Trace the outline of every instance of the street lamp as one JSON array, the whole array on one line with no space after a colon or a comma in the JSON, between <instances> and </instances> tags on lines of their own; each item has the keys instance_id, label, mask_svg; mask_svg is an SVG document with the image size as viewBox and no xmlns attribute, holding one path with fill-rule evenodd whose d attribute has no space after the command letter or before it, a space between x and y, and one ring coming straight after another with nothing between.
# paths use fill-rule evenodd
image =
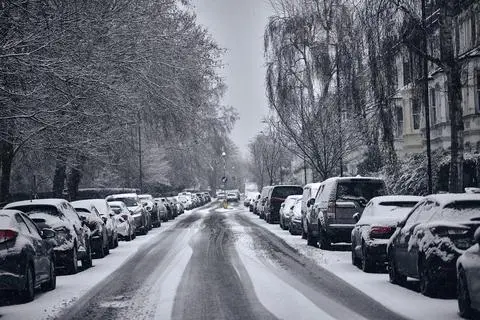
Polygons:
<instances>
[{"instance_id":1,"label":"street lamp","mask_svg":"<svg viewBox=\"0 0 480 320\"><path fill-rule=\"evenodd\" d=\"M224 174L222 179L223 185L224 197L223 204L223 208L227 209L227 203L226 186L227 179L226 174L226 154L224 150L221 155L223 159L224 163Z\"/></svg>"}]
</instances>

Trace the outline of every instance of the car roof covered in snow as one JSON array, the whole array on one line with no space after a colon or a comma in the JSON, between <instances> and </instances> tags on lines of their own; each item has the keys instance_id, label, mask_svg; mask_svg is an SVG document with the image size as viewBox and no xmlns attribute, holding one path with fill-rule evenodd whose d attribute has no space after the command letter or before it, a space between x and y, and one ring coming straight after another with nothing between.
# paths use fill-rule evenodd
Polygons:
<instances>
[{"instance_id":1,"label":"car roof covered in snow","mask_svg":"<svg viewBox=\"0 0 480 320\"><path fill-rule=\"evenodd\" d=\"M480 201L480 194L462 193L448 193L444 194L435 194L426 196L425 198L435 201L441 205L443 207L451 203L458 201L470 201L468 200Z\"/></svg>"},{"instance_id":2,"label":"car roof covered in snow","mask_svg":"<svg viewBox=\"0 0 480 320\"><path fill-rule=\"evenodd\" d=\"M385 181L381 178L375 177L373 177L354 176L350 177L335 177L329 178L323 181L322 183L330 183L336 181L350 181L354 180L365 181L376 181L381 182Z\"/></svg>"},{"instance_id":3,"label":"car roof covered in snow","mask_svg":"<svg viewBox=\"0 0 480 320\"><path fill-rule=\"evenodd\" d=\"M106 199L126 198L138 198L138 195L135 193L126 193L122 194L113 194L106 197Z\"/></svg>"},{"instance_id":4,"label":"car roof covered in snow","mask_svg":"<svg viewBox=\"0 0 480 320\"><path fill-rule=\"evenodd\" d=\"M109 201L109 205L112 206L119 206L123 207L124 206L126 207L125 203L121 201Z\"/></svg>"},{"instance_id":5,"label":"car roof covered in snow","mask_svg":"<svg viewBox=\"0 0 480 320\"><path fill-rule=\"evenodd\" d=\"M309 187L314 189L318 189L320 186L322 182L318 182L314 183L310 183L306 184L303 188L305 188Z\"/></svg>"},{"instance_id":6,"label":"car roof covered in snow","mask_svg":"<svg viewBox=\"0 0 480 320\"><path fill-rule=\"evenodd\" d=\"M302 197L302 195L290 195L285 199L301 199Z\"/></svg>"},{"instance_id":7,"label":"car roof covered in snow","mask_svg":"<svg viewBox=\"0 0 480 320\"><path fill-rule=\"evenodd\" d=\"M5 209L19 207L35 205L46 205L55 206L59 210L61 205L68 202L64 199L54 198L51 199L40 199L28 200L13 202L8 204L3 208Z\"/></svg>"},{"instance_id":8,"label":"car roof covered in snow","mask_svg":"<svg viewBox=\"0 0 480 320\"><path fill-rule=\"evenodd\" d=\"M378 204L382 202L418 202L424 198L424 197L420 196L402 195L391 195L387 196L381 196L375 197L370 200L374 205Z\"/></svg>"},{"instance_id":9,"label":"car roof covered in snow","mask_svg":"<svg viewBox=\"0 0 480 320\"><path fill-rule=\"evenodd\" d=\"M90 210L93 206L94 208L94 203L90 200L77 200L79 201L75 201L71 202L71 203L74 208L81 208Z\"/></svg>"}]
</instances>

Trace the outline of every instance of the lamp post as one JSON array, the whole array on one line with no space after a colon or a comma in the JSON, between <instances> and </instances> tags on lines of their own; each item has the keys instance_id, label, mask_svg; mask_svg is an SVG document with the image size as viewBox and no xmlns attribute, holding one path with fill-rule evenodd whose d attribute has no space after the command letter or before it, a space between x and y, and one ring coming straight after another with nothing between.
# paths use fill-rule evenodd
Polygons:
<instances>
[{"instance_id":1,"label":"lamp post","mask_svg":"<svg viewBox=\"0 0 480 320\"><path fill-rule=\"evenodd\" d=\"M222 156L224 163L224 172L222 180L223 180L223 187L224 195L223 204L223 208L227 209L227 203L226 186L227 179L226 174L226 155L225 151L222 152Z\"/></svg>"}]
</instances>

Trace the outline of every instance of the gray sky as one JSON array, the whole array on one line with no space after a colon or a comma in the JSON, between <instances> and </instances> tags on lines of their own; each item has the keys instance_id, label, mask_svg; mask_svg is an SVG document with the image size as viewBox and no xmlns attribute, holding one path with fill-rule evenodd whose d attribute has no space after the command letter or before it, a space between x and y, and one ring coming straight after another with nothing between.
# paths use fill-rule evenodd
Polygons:
<instances>
[{"instance_id":1,"label":"gray sky","mask_svg":"<svg viewBox=\"0 0 480 320\"><path fill-rule=\"evenodd\" d=\"M235 107L239 113L240 117L236 124L231 136L244 156L247 152L247 144L263 127L261 121L268 111L264 82L265 74L263 54L263 32L269 16L273 14L273 10L266 0L192 0L199 23L208 28L213 37L221 47L228 50L224 58L225 67L223 75L228 88L223 104Z\"/></svg>"}]
</instances>

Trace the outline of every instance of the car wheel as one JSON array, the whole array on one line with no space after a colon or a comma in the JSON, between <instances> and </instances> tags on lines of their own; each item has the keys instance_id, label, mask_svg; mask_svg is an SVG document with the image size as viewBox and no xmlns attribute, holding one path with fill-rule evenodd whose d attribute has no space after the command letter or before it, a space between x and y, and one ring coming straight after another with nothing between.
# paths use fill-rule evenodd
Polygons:
<instances>
[{"instance_id":1,"label":"car wheel","mask_svg":"<svg viewBox=\"0 0 480 320\"><path fill-rule=\"evenodd\" d=\"M464 318L469 318L473 315L473 310L471 306L470 294L469 294L466 276L464 270L460 269L458 274L457 289L457 299L459 311L459 315Z\"/></svg>"},{"instance_id":2,"label":"car wheel","mask_svg":"<svg viewBox=\"0 0 480 320\"><path fill-rule=\"evenodd\" d=\"M307 245L311 246L318 247L318 241L317 237L313 236L311 231L310 228L309 229L307 224L307 226L309 231L307 235Z\"/></svg>"},{"instance_id":3,"label":"car wheel","mask_svg":"<svg viewBox=\"0 0 480 320\"><path fill-rule=\"evenodd\" d=\"M280 214L279 224L281 229L284 230L285 230L284 226L282 222L282 217Z\"/></svg>"},{"instance_id":4,"label":"car wheel","mask_svg":"<svg viewBox=\"0 0 480 320\"><path fill-rule=\"evenodd\" d=\"M302 229L301 232L301 238L303 239L307 239L307 235L305 231L303 219L302 218L301 229Z\"/></svg>"},{"instance_id":5,"label":"car wheel","mask_svg":"<svg viewBox=\"0 0 480 320\"><path fill-rule=\"evenodd\" d=\"M105 257L105 248L104 250L103 244L102 244L99 249L95 252L96 256L96 257L101 259L101 258Z\"/></svg>"},{"instance_id":6,"label":"car wheel","mask_svg":"<svg viewBox=\"0 0 480 320\"><path fill-rule=\"evenodd\" d=\"M319 224L319 238L318 240L320 248L324 250L330 250L331 246L331 244L330 240Z\"/></svg>"},{"instance_id":7,"label":"car wheel","mask_svg":"<svg viewBox=\"0 0 480 320\"><path fill-rule=\"evenodd\" d=\"M359 260L356 256L355 245L352 241L351 250L351 262L353 266L360 267Z\"/></svg>"},{"instance_id":8,"label":"car wheel","mask_svg":"<svg viewBox=\"0 0 480 320\"><path fill-rule=\"evenodd\" d=\"M50 273L49 281L45 283L42 284L42 290L45 291L50 291L55 289L56 287L56 280L55 265L53 259L53 257L50 263L50 268L49 275Z\"/></svg>"},{"instance_id":9,"label":"car wheel","mask_svg":"<svg viewBox=\"0 0 480 320\"><path fill-rule=\"evenodd\" d=\"M25 272L25 286L19 293L20 300L23 302L29 302L33 300L35 295L34 273L33 267L32 267L30 263L28 263Z\"/></svg>"},{"instance_id":10,"label":"car wheel","mask_svg":"<svg viewBox=\"0 0 480 320\"><path fill-rule=\"evenodd\" d=\"M71 251L69 261L66 267L67 273L70 274L76 274L78 271L78 261L77 248L75 243L74 246Z\"/></svg>"},{"instance_id":11,"label":"car wheel","mask_svg":"<svg viewBox=\"0 0 480 320\"><path fill-rule=\"evenodd\" d=\"M424 295L430 297L434 297L437 293L435 280L433 279L431 274L431 270L424 260L420 265L419 268L420 292Z\"/></svg>"},{"instance_id":12,"label":"car wheel","mask_svg":"<svg viewBox=\"0 0 480 320\"><path fill-rule=\"evenodd\" d=\"M93 263L92 262L92 257L91 246L90 243L87 247L86 257L82 259L82 266L84 269L88 269L88 268L92 267Z\"/></svg>"},{"instance_id":13,"label":"car wheel","mask_svg":"<svg viewBox=\"0 0 480 320\"><path fill-rule=\"evenodd\" d=\"M363 243L362 248L362 252L361 267L363 271L368 273L373 271L373 264L367 252L366 247Z\"/></svg>"},{"instance_id":14,"label":"car wheel","mask_svg":"<svg viewBox=\"0 0 480 320\"><path fill-rule=\"evenodd\" d=\"M388 261L388 265L389 281L393 284L395 284L403 286L406 282L407 277L399 273L397 269L395 259L393 258L393 254L389 254Z\"/></svg>"}]
</instances>

